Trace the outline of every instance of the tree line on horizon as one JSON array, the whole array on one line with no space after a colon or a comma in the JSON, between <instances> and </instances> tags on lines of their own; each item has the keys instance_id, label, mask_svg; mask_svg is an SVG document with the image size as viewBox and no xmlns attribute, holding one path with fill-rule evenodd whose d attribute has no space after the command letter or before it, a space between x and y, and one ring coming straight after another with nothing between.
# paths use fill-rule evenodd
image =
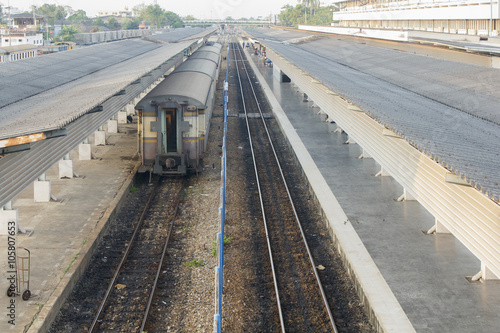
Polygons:
<instances>
[{"instance_id":1,"label":"tree line on horizon","mask_svg":"<svg viewBox=\"0 0 500 333\"><path fill-rule=\"evenodd\" d=\"M53 27L55 22L64 20L71 21L72 25L64 26L58 36L51 36L57 41L72 41L75 33L79 33L83 24L88 25L95 26L97 31L102 30L104 27L110 30L122 30L139 29L139 25L143 22L149 23L154 29L159 29L168 26L175 28L183 27L184 23L178 14L161 8L158 4L150 5L141 4L132 8L134 18L123 18L120 23L113 17L109 18L106 22L100 17L93 19L89 18L83 9L74 10L71 6L64 6L46 3L41 6L32 6L30 11L26 12L47 16L47 23ZM0 15L2 11L2 7L0 5Z\"/></svg>"},{"instance_id":2,"label":"tree line on horizon","mask_svg":"<svg viewBox=\"0 0 500 333\"><path fill-rule=\"evenodd\" d=\"M332 13L337 10L334 6L321 6L319 0L299 0L297 5L293 6L289 4L283 6L280 13L277 17L280 25L288 27L296 27L303 24L312 25L329 25L333 22Z\"/></svg>"}]
</instances>

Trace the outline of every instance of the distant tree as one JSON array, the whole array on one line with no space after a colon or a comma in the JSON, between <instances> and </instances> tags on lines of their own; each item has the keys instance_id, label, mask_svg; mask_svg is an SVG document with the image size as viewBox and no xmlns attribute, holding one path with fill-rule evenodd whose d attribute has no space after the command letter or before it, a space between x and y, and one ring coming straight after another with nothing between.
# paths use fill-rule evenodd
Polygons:
<instances>
[{"instance_id":1,"label":"distant tree","mask_svg":"<svg viewBox=\"0 0 500 333\"><path fill-rule=\"evenodd\" d=\"M146 7L145 12L146 20L150 22L157 29L162 27L166 24L165 10L161 8L158 4L154 4L156 5L150 5Z\"/></svg>"},{"instance_id":2,"label":"distant tree","mask_svg":"<svg viewBox=\"0 0 500 333\"><path fill-rule=\"evenodd\" d=\"M141 21L146 19L146 7L144 3L143 3L133 7L132 9L134 16L135 17L140 19Z\"/></svg>"},{"instance_id":3,"label":"distant tree","mask_svg":"<svg viewBox=\"0 0 500 333\"><path fill-rule=\"evenodd\" d=\"M281 10L280 14L278 14L278 18L281 25L289 27L296 25L297 21L296 14L296 9L292 6L288 4L284 6L283 6Z\"/></svg>"},{"instance_id":4,"label":"distant tree","mask_svg":"<svg viewBox=\"0 0 500 333\"><path fill-rule=\"evenodd\" d=\"M62 20L66 18L67 14L66 8L70 8L72 8L68 6L64 7L59 5L51 4L44 4L40 7L38 7L34 6L34 10L36 14L44 15L48 17L48 24L53 25L55 20Z\"/></svg>"},{"instance_id":5,"label":"distant tree","mask_svg":"<svg viewBox=\"0 0 500 333\"><path fill-rule=\"evenodd\" d=\"M278 15L278 19L280 24L284 26L297 26L305 23L305 12L308 8L303 5L297 5L294 7L288 4L281 8L281 12ZM307 17L307 24L312 25L329 25L332 21L332 14L333 6L329 6L327 7L318 7L313 14Z\"/></svg>"},{"instance_id":6,"label":"distant tree","mask_svg":"<svg viewBox=\"0 0 500 333\"><path fill-rule=\"evenodd\" d=\"M109 18L107 23L106 24L106 28L107 26L110 30L114 30L118 28L119 26L119 24L115 18Z\"/></svg>"},{"instance_id":7,"label":"distant tree","mask_svg":"<svg viewBox=\"0 0 500 333\"><path fill-rule=\"evenodd\" d=\"M74 14L75 12L72 8L71 6L63 6L64 10L66 14L66 16L70 16Z\"/></svg>"},{"instance_id":8,"label":"distant tree","mask_svg":"<svg viewBox=\"0 0 500 333\"><path fill-rule=\"evenodd\" d=\"M85 11L80 9L78 10L68 17L68 20L80 22L89 19L87 16Z\"/></svg>"},{"instance_id":9,"label":"distant tree","mask_svg":"<svg viewBox=\"0 0 500 333\"><path fill-rule=\"evenodd\" d=\"M233 21L234 19L230 16L228 16L224 19L227 21Z\"/></svg>"},{"instance_id":10,"label":"distant tree","mask_svg":"<svg viewBox=\"0 0 500 333\"><path fill-rule=\"evenodd\" d=\"M169 25L174 28L179 28L184 26L184 22L182 20L177 14L170 11L168 11L164 14L166 19L165 21L166 25Z\"/></svg>"},{"instance_id":11,"label":"distant tree","mask_svg":"<svg viewBox=\"0 0 500 333\"><path fill-rule=\"evenodd\" d=\"M313 10L314 10L320 7L320 0L299 0L298 2L302 4L302 5L306 7L306 11L309 6L310 14L308 15L313 16Z\"/></svg>"},{"instance_id":12,"label":"distant tree","mask_svg":"<svg viewBox=\"0 0 500 333\"><path fill-rule=\"evenodd\" d=\"M79 33L79 31L76 27L72 26L64 26L60 33L56 36L56 40L59 41L67 42L68 41L74 41L74 34Z\"/></svg>"},{"instance_id":13,"label":"distant tree","mask_svg":"<svg viewBox=\"0 0 500 333\"><path fill-rule=\"evenodd\" d=\"M96 26L105 26L105 24L101 17L99 17L93 21L92 24Z\"/></svg>"},{"instance_id":14,"label":"distant tree","mask_svg":"<svg viewBox=\"0 0 500 333\"><path fill-rule=\"evenodd\" d=\"M140 22L136 19L137 20L132 20L128 18L125 18L121 23L121 29L125 30L138 29L139 29L139 26Z\"/></svg>"},{"instance_id":15,"label":"distant tree","mask_svg":"<svg viewBox=\"0 0 500 333\"><path fill-rule=\"evenodd\" d=\"M192 21L197 19L195 17L191 15L187 15L184 19L184 20L189 21L187 20Z\"/></svg>"}]
</instances>

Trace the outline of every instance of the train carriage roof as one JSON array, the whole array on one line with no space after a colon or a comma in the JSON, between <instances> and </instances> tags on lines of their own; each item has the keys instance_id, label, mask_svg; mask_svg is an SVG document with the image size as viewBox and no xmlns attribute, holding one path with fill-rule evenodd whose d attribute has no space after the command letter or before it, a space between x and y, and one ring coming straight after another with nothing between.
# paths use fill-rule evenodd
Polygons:
<instances>
[{"instance_id":1,"label":"train carriage roof","mask_svg":"<svg viewBox=\"0 0 500 333\"><path fill-rule=\"evenodd\" d=\"M216 54L220 54L221 53L222 45L218 43L207 43L199 49L199 51L212 52Z\"/></svg>"},{"instance_id":2,"label":"train carriage roof","mask_svg":"<svg viewBox=\"0 0 500 333\"><path fill-rule=\"evenodd\" d=\"M189 57L191 58L189 59L205 59L210 60L216 64L217 64L219 59L219 55L215 53L209 51L205 51L201 49Z\"/></svg>"},{"instance_id":3,"label":"train carriage roof","mask_svg":"<svg viewBox=\"0 0 500 333\"><path fill-rule=\"evenodd\" d=\"M149 93L137 104L136 108L147 108L151 101L155 101L158 104L169 101L174 101L178 103L186 103L194 105L198 108L206 108L212 83L216 78L218 58L222 47L220 43L210 43L213 45L207 45L203 46L191 56L168 76L154 89Z\"/></svg>"},{"instance_id":4,"label":"train carriage roof","mask_svg":"<svg viewBox=\"0 0 500 333\"><path fill-rule=\"evenodd\" d=\"M212 81L212 77L200 72L178 72L171 74L145 97L138 103L137 107L144 106L153 100L158 104L169 101L174 101L180 104L185 103L192 105L202 109L206 108Z\"/></svg>"}]
</instances>

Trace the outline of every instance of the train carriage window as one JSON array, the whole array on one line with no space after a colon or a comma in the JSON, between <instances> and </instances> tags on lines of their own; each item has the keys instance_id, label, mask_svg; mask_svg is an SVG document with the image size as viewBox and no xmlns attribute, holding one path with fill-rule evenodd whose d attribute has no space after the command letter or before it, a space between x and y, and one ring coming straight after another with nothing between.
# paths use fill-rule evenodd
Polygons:
<instances>
[{"instance_id":1,"label":"train carriage window","mask_svg":"<svg viewBox=\"0 0 500 333\"><path fill-rule=\"evenodd\" d=\"M176 153L177 151L177 114L176 109L166 109L165 112L166 117L167 143L167 152L171 152Z\"/></svg>"}]
</instances>

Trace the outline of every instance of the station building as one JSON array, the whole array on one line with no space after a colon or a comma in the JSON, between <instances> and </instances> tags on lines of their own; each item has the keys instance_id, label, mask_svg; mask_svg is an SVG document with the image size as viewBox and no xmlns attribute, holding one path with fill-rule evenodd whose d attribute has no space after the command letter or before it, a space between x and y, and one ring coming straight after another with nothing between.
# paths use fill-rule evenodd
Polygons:
<instances>
[{"instance_id":1,"label":"station building","mask_svg":"<svg viewBox=\"0 0 500 333\"><path fill-rule=\"evenodd\" d=\"M493 36L498 36L500 32L499 20L500 14L498 0L402 0L334 0L340 10L333 13L334 25L344 27L376 28L391 29L403 29L458 34Z\"/></svg>"}]
</instances>

